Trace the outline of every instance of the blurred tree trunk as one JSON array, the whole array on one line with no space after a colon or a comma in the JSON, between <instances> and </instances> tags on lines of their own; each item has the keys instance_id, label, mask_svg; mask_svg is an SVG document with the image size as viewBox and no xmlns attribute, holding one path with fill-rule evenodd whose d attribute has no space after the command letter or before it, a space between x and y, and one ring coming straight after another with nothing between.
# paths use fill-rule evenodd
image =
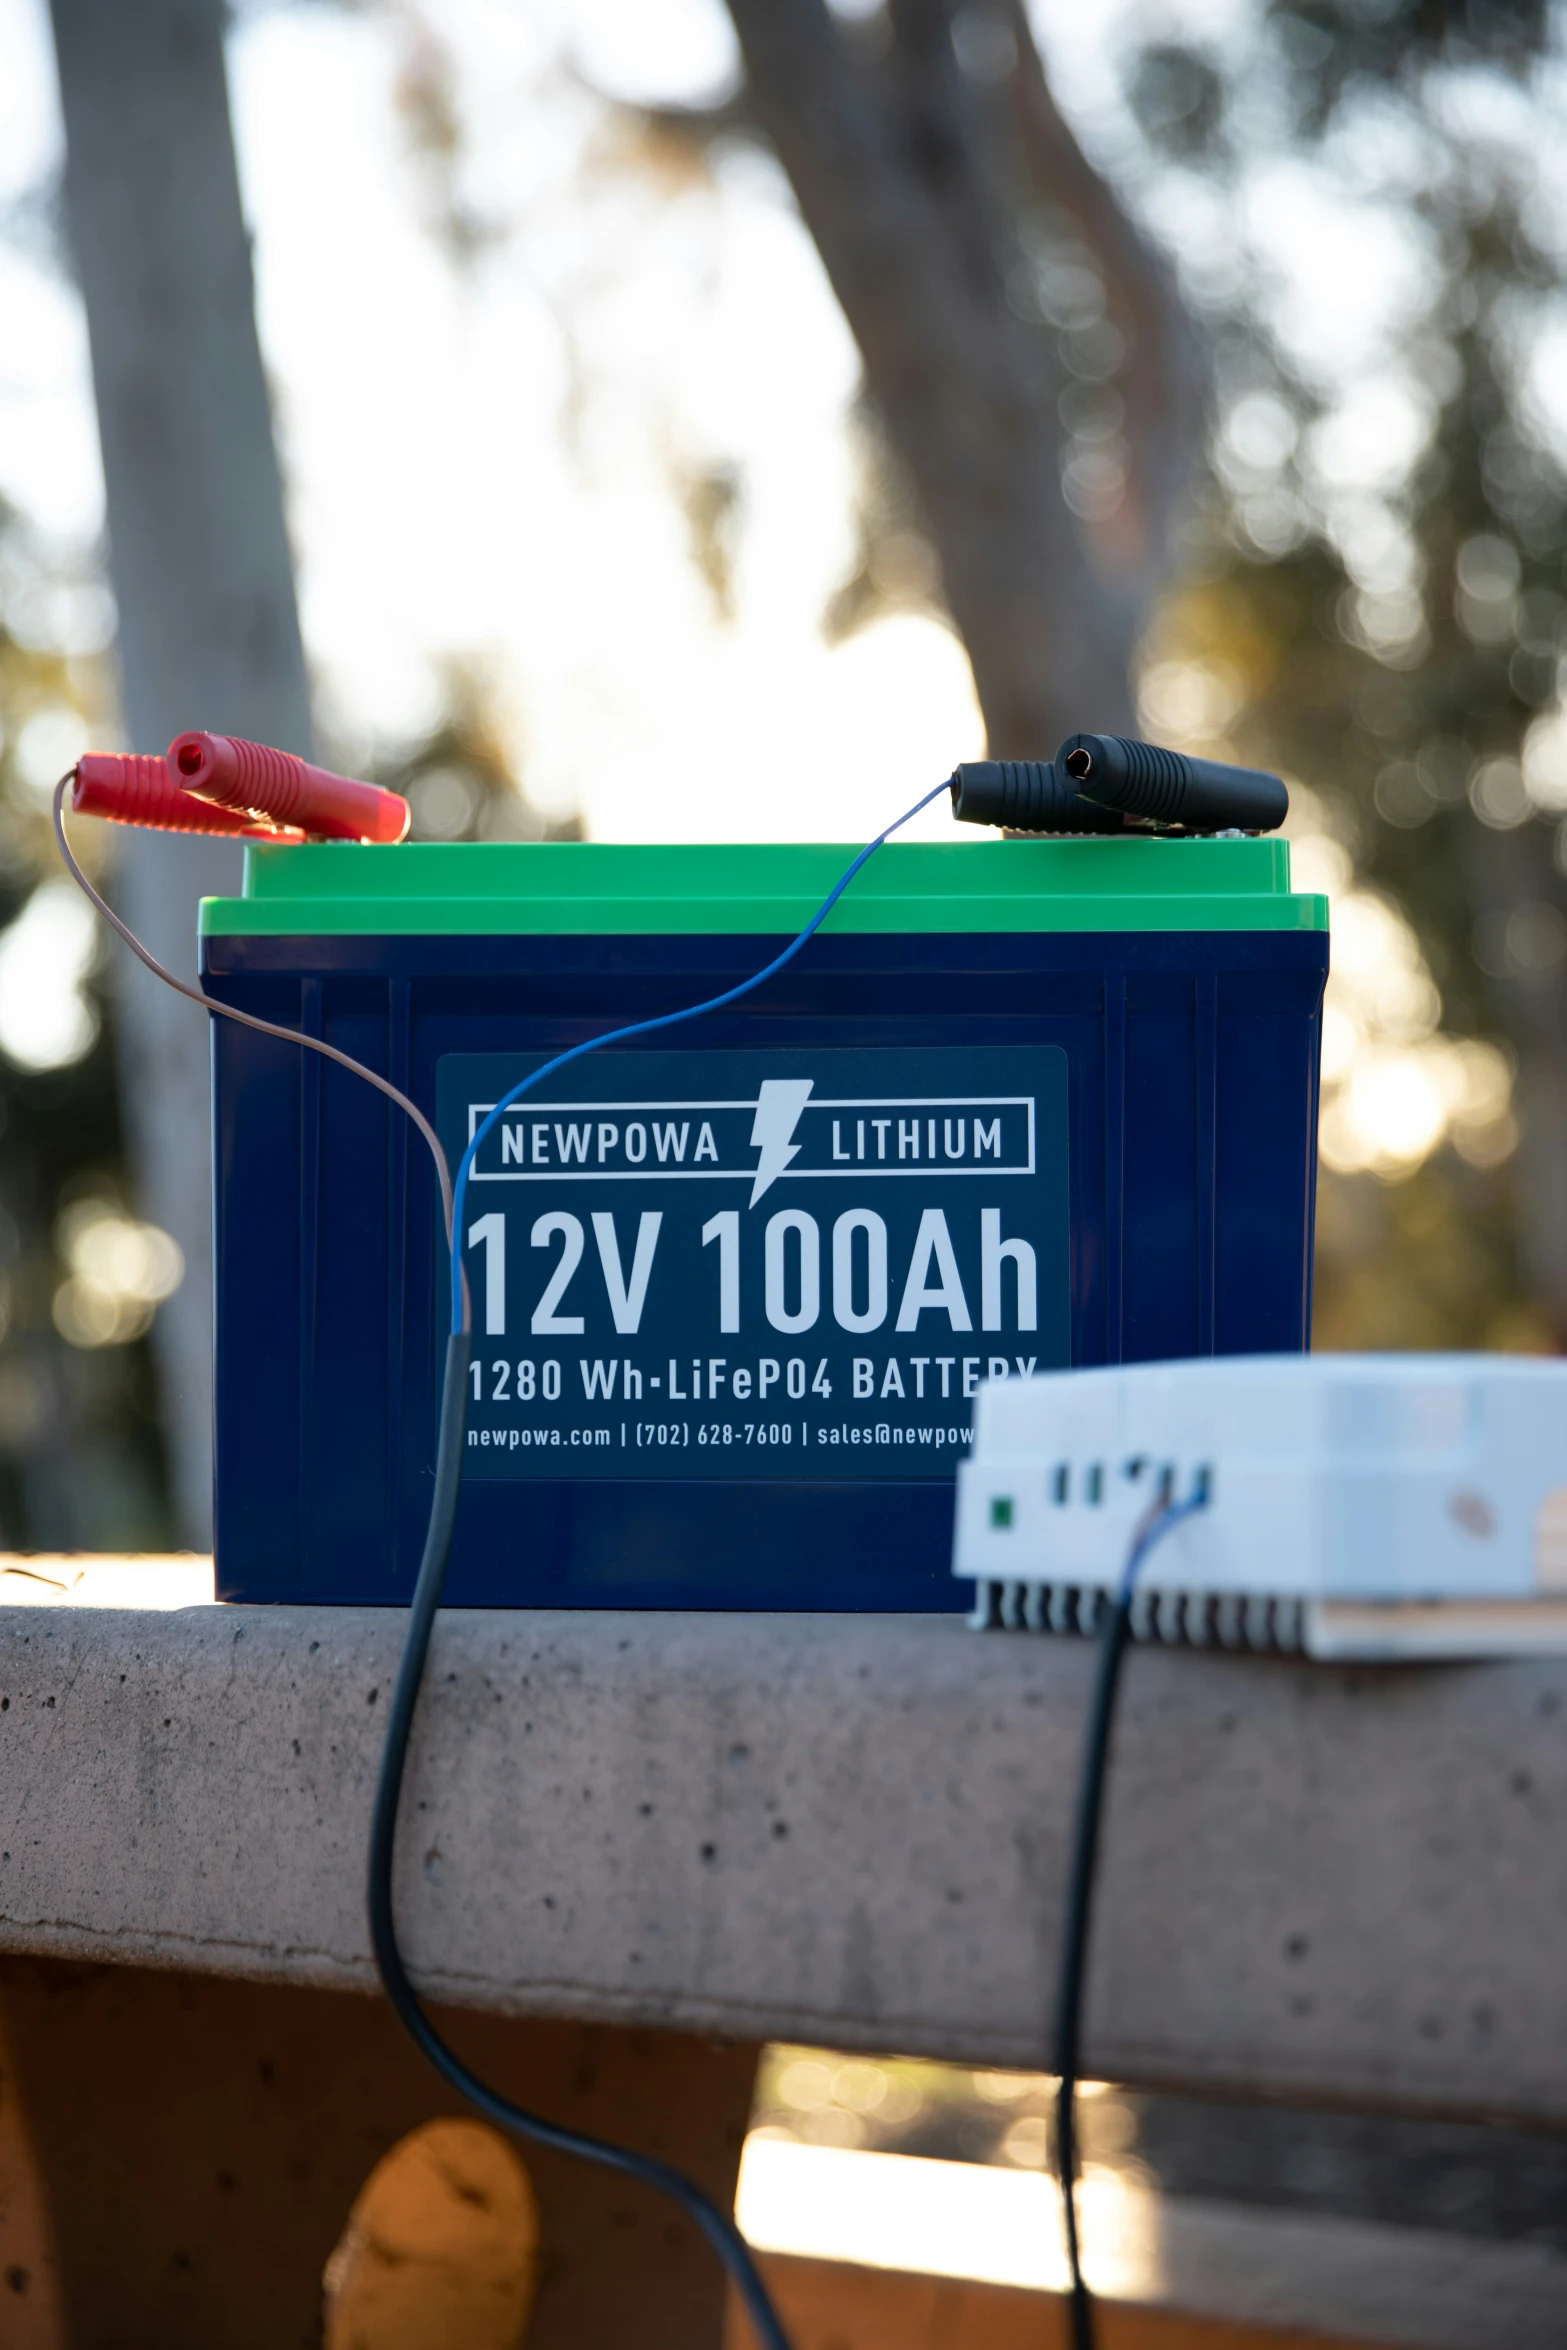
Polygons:
<instances>
[{"instance_id":1,"label":"blurred tree trunk","mask_svg":"<svg viewBox=\"0 0 1567 2350\"><path fill-rule=\"evenodd\" d=\"M868 394L909 474L941 566L945 599L970 655L993 754L1048 756L1069 729L1130 727L1129 663L1164 573L1171 516L1193 444L1200 404L1193 341L1166 279L1081 151L1052 101L1021 0L890 0L874 45L832 17L824 0L727 0L744 56L747 86L736 110L766 135L782 163L862 355Z\"/></svg>"},{"instance_id":2,"label":"blurred tree trunk","mask_svg":"<svg viewBox=\"0 0 1567 2350\"><path fill-rule=\"evenodd\" d=\"M240 204L224 67L221 0L50 0L67 138L66 190L72 241L87 312L105 478L127 733L133 748L150 752L197 725L310 753L308 698L269 409L255 328L249 244ZM157 1317L155 1336L177 1509L186 1540L205 1547L211 1523L211 1319L207 1017L142 971L122 957L120 1020L125 1119L143 1212L172 1232L186 1256L185 1281ZM198 897L237 890L240 856L233 844L127 831L121 838L117 896L123 915L156 954L183 976L194 975Z\"/></svg>"}]
</instances>

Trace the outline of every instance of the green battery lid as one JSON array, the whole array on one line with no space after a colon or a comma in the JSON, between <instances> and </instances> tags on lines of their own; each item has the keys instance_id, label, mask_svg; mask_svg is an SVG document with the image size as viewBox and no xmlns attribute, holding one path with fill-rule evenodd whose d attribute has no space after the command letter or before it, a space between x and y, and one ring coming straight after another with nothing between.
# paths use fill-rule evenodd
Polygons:
<instances>
[{"instance_id":1,"label":"green battery lid","mask_svg":"<svg viewBox=\"0 0 1567 2350\"><path fill-rule=\"evenodd\" d=\"M246 845L242 896L202 901L202 935L792 934L800 929L853 857L858 844L693 844L535 843L373 846L335 843L286 846ZM858 874L823 926L834 932L1177 932L1327 930L1329 902L1321 895L1291 893L1288 843L1278 838L1075 838L1019 840L890 843Z\"/></svg>"}]
</instances>

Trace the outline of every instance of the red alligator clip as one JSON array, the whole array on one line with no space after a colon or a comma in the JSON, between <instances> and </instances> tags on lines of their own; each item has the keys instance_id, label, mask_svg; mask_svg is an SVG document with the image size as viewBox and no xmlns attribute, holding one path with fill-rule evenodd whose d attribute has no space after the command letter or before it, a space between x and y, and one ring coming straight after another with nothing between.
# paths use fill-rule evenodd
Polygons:
<instances>
[{"instance_id":1,"label":"red alligator clip","mask_svg":"<svg viewBox=\"0 0 1567 2350\"><path fill-rule=\"evenodd\" d=\"M276 827L245 811L236 811L195 796L170 780L165 758L123 754L85 754L76 765L71 800L73 811L143 828L171 831L294 841L304 838L300 831Z\"/></svg>"},{"instance_id":2,"label":"red alligator clip","mask_svg":"<svg viewBox=\"0 0 1567 2350\"><path fill-rule=\"evenodd\" d=\"M279 750L204 732L182 734L170 746L166 761L170 778L187 791L229 809L248 810L317 838L396 843L404 837L412 815L408 802L396 793L336 775Z\"/></svg>"}]
</instances>

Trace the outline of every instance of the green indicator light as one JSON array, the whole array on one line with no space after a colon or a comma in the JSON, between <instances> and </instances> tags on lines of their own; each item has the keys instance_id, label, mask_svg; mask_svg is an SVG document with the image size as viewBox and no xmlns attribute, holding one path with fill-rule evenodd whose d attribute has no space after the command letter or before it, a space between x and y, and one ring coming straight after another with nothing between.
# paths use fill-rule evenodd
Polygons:
<instances>
[{"instance_id":1,"label":"green indicator light","mask_svg":"<svg viewBox=\"0 0 1567 2350\"><path fill-rule=\"evenodd\" d=\"M990 1524L993 1529L1008 1529L1012 1526L1014 1505L1011 1497L995 1496L990 1501Z\"/></svg>"}]
</instances>

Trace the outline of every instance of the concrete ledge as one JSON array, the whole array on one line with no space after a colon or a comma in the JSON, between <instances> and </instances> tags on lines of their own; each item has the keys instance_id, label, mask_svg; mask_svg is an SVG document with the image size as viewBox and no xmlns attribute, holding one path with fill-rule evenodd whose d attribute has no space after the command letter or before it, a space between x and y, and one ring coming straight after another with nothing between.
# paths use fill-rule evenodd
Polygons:
<instances>
[{"instance_id":1,"label":"concrete ledge","mask_svg":"<svg viewBox=\"0 0 1567 2350\"><path fill-rule=\"evenodd\" d=\"M439 1624L405 1807L400 1900L410 1952L432 1994L467 2006L810 2039L1027 2066L1044 2062L1064 1857L1092 1652L1078 1643L968 1633L952 1620L453 1612ZM1109 2078L1567 2118L1567 1836L1567 1662L1357 1671L1211 1655L1138 1651L1127 1670L1094 1974L1090 2061ZM371 1983L361 1881L369 1800L402 1619L376 1610L0 1608L0 1948L335 1985Z\"/></svg>"}]
</instances>

